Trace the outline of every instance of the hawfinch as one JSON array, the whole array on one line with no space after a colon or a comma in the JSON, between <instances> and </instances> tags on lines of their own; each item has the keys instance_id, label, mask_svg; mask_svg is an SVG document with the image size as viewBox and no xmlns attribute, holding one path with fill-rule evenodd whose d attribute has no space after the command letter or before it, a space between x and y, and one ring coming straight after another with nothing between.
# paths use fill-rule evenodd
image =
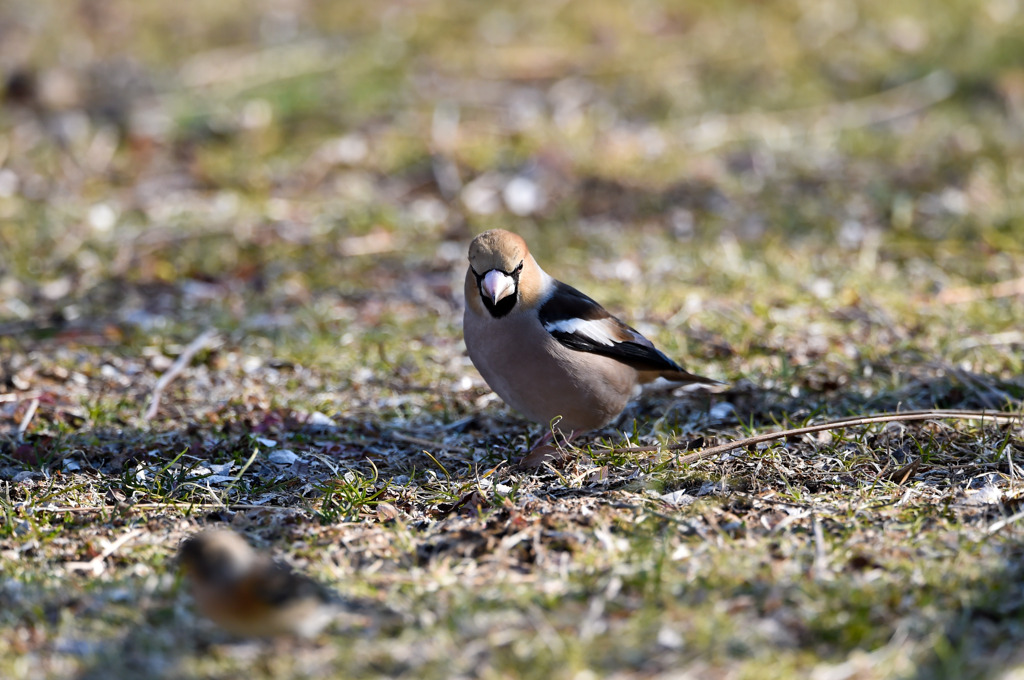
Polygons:
<instances>
[{"instance_id":1,"label":"hawfinch","mask_svg":"<svg viewBox=\"0 0 1024 680\"><path fill-rule=\"evenodd\" d=\"M540 268L521 236L497 228L480 234L470 243L465 288L464 338L471 360L490 387L510 406L545 427L560 417L557 426L572 439L577 433L605 426L621 413L640 385L662 378L678 383L720 384L715 380L691 374L656 348L647 338L606 311L599 303L572 287L553 278ZM545 458L524 461L522 465L539 464ZM553 436L549 431L533 451Z\"/></svg>"},{"instance_id":2,"label":"hawfinch","mask_svg":"<svg viewBox=\"0 0 1024 680\"><path fill-rule=\"evenodd\" d=\"M241 536L227 529L215 529L202 532L184 540L179 547L178 560L189 579L197 606L204 615L231 633L242 636L267 637L281 635L313 636L336 617L341 606L329 591L307 577L264 555L257 554Z\"/></svg>"}]
</instances>

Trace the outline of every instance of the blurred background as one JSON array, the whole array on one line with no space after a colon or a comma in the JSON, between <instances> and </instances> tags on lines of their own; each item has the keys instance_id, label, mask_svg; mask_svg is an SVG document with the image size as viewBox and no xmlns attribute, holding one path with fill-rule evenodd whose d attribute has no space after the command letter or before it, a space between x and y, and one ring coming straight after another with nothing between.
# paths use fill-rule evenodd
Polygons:
<instances>
[{"instance_id":1,"label":"blurred background","mask_svg":"<svg viewBox=\"0 0 1024 680\"><path fill-rule=\"evenodd\" d=\"M957 304L957 320L918 349L941 352L976 330L1004 332L1020 308L1024 163L1024 23L1019 0L719 2L474 2L467 0L349 3L278 0L140 4L131 0L6 0L0 8L0 71L6 84L0 118L0 334L6 337L70 337L87 344L147 343L148 334L186 339L207 323L276 341L276 351L296 360L336 361L315 347L334 347L349 327L447 337L458 331L465 244L473 233L497 225L522 232L533 245L543 266L586 289L627 318L669 325L659 342L717 365L716 375L772 375L782 365L776 355L760 360L749 351L765 340L766 354L779 354L819 319L818 308L895 325L902 311L939 300ZM1005 344L995 357L973 357L972 369L1005 370ZM821 357L835 349L828 338L812 355ZM975 298L997 301L973 309Z\"/></svg>"},{"instance_id":2,"label":"blurred background","mask_svg":"<svg viewBox=\"0 0 1024 680\"><path fill-rule=\"evenodd\" d=\"M1020 430L990 422L899 424L794 438L698 465L608 450L625 439L614 427L580 440L587 449L560 471L517 472L510 464L539 432L499 404L465 357L461 328L466 249L472 234L498 225L523 234L544 269L594 297L696 373L730 382L719 395L647 394L621 423L631 443L700 447L839 416L934 407L1021 411L1024 382L1024 0L509 0L307 1L0 0L0 515L0 675L10 677L682 677L992 677L1022 652ZM198 526L226 521L329 583L412 617L297 648L223 645L189 614L171 556L179 540Z\"/></svg>"}]
</instances>

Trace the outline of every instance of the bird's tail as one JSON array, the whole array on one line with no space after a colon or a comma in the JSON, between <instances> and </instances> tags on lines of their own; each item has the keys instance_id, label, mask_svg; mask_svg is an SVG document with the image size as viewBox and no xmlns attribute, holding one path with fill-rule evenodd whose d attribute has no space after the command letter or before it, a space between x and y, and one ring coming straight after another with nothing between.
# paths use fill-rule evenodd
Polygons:
<instances>
[{"instance_id":1,"label":"bird's tail","mask_svg":"<svg viewBox=\"0 0 1024 680\"><path fill-rule=\"evenodd\" d=\"M679 385L698 384L713 386L724 385L723 382L691 373L682 368L658 371L640 371L640 380L641 384L646 384L661 378Z\"/></svg>"}]
</instances>

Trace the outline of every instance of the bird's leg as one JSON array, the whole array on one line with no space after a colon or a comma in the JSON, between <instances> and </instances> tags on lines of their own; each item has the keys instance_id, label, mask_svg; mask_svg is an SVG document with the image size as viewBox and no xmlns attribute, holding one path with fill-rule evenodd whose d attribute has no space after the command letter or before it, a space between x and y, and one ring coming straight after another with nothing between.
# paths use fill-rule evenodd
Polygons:
<instances>
[{"instance_id":1,"label":"bird's leg","mask_svg":"<svg viewBox=\"0 0 1024 680\"><path fill-rule=\"evenodd\" d=\"M556 462L564 459L567 455L566 447L579 435L580 431L570 431L568 435L553 427L548 429L519 462L520 467L528 468L541 466L546 462ZM558 442L557 434L562 436L562 441Z\"/></svg>"},{"instance_id":2,"label":"bird's leg","mask_svg":"<svg viewBox=\"0 0 1024 680\"><path fill-rule=\"evenodd\" d=\"M531 452L542 446L546 444L554 438L555 430L553 429L548 429L534 444L529 450Z\"/></svg>"}]
</instances>

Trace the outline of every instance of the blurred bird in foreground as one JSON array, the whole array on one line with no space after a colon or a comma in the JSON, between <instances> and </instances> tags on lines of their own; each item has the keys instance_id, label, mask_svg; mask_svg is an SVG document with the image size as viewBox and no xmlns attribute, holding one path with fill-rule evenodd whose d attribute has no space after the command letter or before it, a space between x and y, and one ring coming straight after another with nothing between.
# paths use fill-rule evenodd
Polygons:
<instances>
[{"instance_id":1,"label":"blurred bird in foreground","mask_svg":"<svg viewBox=\"0 0 1024 680\"><path fill-rule=\"evenodd\" d=\"M606 311L600 304L576 289L551 277L538 265L521 236L497 228L480 234L470 243L465 288L464 338L471 360L491 388L508 404L529 418L546 426L557 419L569 442L580 432L602 427L616 418L642 385L661 378L677 384L719 385L718 381L692 374L656 348L650 340ZM554 434L549 431L519 463L528 468L560 457L560 450L546 443Z\"/></svg>"},{"instance_id":2,"label":"blurred bird in foreground","mask_svg":"<svg viewBox=\"0 0 1024 680\"><path fill-rule=\"evenodd\" d=\"M196 605L203 614L229 632L242 636L266 637L284 635L311 637L318 633L342 611L341 603L334 593L287 566L255 551L239 534L227 529L212 529L189 537L180 544L178 555L179 564L189 578Z\"/></svg>"}]
</instances>

